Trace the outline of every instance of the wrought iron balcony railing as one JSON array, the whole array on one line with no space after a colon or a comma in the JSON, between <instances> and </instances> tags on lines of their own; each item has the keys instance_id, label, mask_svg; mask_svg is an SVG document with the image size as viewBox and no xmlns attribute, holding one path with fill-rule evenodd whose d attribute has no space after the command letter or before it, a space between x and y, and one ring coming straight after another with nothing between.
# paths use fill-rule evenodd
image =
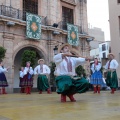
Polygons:
<instances>
[{"instance_id":1,"label":"wrought iron balcony railing","mask_svg":"<svg viewBox=\"0 0 120 120\"><path fill-rule=\"evenodd\" d=\"M26 11L24 11L14 8L10 6L0 5L0 15L1 15L14 18L16 19L20 19L21 20L26 21ZM42 25L47 25L47 17L42 17Z\"/></svg>"},{"instance_id":2,"label":"wrought iron balcony railing","mask_svg":"<svg viewBox=\"0 0 120 120\"><path fill-rule=\"evenodd\" d=\"M65 30L67 30L67 23L63 21L60 21L58 24L58 28ZM81 26L76 25L78 28L78 32L82 34L84 33L87 34L86 31L85 33Z\"/></svg>"},{"instance_id":3,"label":"wrought iron balcony railing","mask_svg":"<svg viewBox=\"0 0 120 120\"><path fill-rule=\"evenodd\" d=\"M1 15L13 18L21 20L26 21L26 11L24 11L14 8L10 6L0 5L0 15ZM67 30L67 23L66 23L62 21L58 23L58 28L65 30ZM47 22L47 17L42 17L42 25L48 26L46 25L48 25ZM82 30L82 27L80 26L78 26L79 33L84 34L82 33L86 33Z\"/></svg>"}]
</instances>

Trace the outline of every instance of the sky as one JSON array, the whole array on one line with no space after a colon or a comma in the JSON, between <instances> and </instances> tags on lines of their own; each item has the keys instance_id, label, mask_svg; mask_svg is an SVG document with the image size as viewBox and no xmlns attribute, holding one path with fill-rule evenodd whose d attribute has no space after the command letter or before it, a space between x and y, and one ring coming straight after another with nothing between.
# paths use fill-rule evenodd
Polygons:
<instances>
[{"instance_id":1,"label":"sky","mask_svg":"<svg viewBox=\"0 0 120 120\"><path fill-rule=\"evenodd\" d=\"M109 20L108 22L109 18L109 11L108 4L108 0L87 0L87 10L88 14L87 12L88 16L88 25L92 27L97 27L102 29L103 32L104 30L105 36L105 41L106 41L110 40L110 36L109 25Z\"/></svg>"}]
</instances>

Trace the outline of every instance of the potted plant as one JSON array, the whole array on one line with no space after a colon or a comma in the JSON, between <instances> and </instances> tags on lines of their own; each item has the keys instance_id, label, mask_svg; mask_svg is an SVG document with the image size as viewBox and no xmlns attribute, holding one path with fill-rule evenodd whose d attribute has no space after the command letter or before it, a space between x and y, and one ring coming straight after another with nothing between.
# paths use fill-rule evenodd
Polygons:
<instances>
[{"instance_id":1,"label":"potted plant","mask_svg":"<svg viewBox=\"0 0 120 120\"><path fill-rule=\"evenodd\" d=\"M3 59L5 58L6 49L4 47L0 46L0 59L4 60Z\"/></svg>"},{"instance_id":2,"label":"potted plant","mask_svg":"<svg viewBox=\"0 0 120 120\"><path fill-rule=\"evenodd\" d=\"M20 65L25 66L26 66L26 62L29 61L31 62L31 66L34 67L36 62L36 52L32 50L24 50L23 54L22 55L22 64Z\"/></svg>"},{"instance_id":3,"label":"potted plant","mask_svg":"<svg viewBox=\"0 0 120 120\"><path fill-rule=\"evenodd\" d=\"M75 71L76 71L77 76L86 78L86 73L84 68L82 67L84 66L78 65L80 66L76 67Z\"/></svg>"}]
</instances>

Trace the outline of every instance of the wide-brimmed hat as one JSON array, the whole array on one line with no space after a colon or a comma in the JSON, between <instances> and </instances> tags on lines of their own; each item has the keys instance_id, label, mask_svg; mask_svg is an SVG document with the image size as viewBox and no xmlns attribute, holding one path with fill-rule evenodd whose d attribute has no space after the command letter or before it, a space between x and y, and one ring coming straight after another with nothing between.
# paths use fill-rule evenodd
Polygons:
<instances>
[{"instance_id":1,"label":"wide-brimmed hat","mask_svg":"<svg viewBox=\"0 0 120 120\"><path fill-rule=\"evenodd\" d=\"M39 59L38 61L38 65L40 61L43 61L44 63L44 59Z\"/></svg>"},{"instance_id":2,"label":"wide-brimmed hat","mask_svg":"<svg viewBox=\"0 0 120 120\"><path fill-rule=\"evenodd\" d=\"M30 61L27 61L26 64L28 63L32 64L31 63Z\"/></svg>"},{"instance_id":3,"label":"wide-brimmed hat","mask_svg":"<svg viewBox=\"0 0 120 120\"><path fill-rule=\"evenodd\" d=\"M110 57L108 56L112 55L114 57L116 56L112 53L110 53L106 56Z\"/></svg>"},{"instance_id":4,"label":"wide-brimmed hat","mask_svg":"<svg viewBox=\"0 0 120 120\"><path fill-rule=\"evenodd\" d=\"M71 51L72 47L70 44L66 43L63 44L58 47L58 53L60 53L62 49L66 46L68 46Z\"/></svg>"}]
</instances>

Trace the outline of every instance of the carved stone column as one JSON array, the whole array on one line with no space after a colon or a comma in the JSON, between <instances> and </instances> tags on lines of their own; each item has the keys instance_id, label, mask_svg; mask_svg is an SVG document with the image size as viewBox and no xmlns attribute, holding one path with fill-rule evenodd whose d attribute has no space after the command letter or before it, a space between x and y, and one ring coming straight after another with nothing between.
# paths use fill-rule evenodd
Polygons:
<instances>
[{"instance_id":1,"label":"carved stone column","mask_svg":"<svg viewBox=\"0 0 120 120\"><path fill-rule=\"evenodd\" d=\"M5 64L3 65L6 67L10 66L8 67L10 67L8 71L8 73L6 73L7 80L9 85L7 88L7 92L8 90L11 94L13 92L13 88L14 80L13 82L14 78L13 79L14 75L14 69L13 65L14 67L13 62L12 56L13 54L13 47L14 43L13 45L14 35L13 34L7 33L3 33L3 37L4 41L3 43L3 47L5 47L6 51L6 55L4 61Z\"/></svg>"}]
</instances>

